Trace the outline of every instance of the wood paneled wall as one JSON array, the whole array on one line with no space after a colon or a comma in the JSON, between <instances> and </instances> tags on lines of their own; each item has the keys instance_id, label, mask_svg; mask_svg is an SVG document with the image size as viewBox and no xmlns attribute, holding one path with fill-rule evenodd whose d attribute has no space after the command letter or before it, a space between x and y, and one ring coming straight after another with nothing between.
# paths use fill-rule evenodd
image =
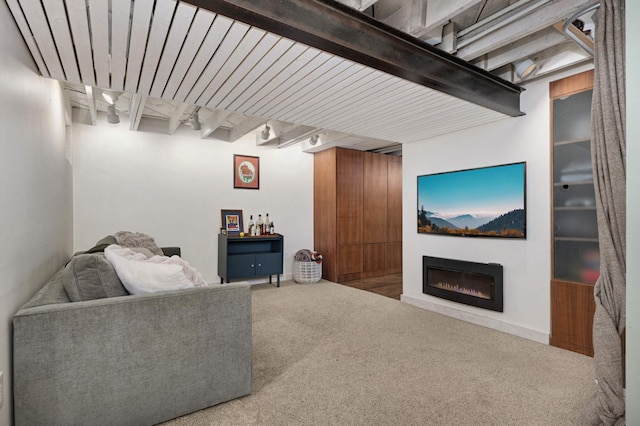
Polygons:
<instances>
[{"instance_id":1,"label":"wood paneled wall","mask_svg":"<svg viewBox=\"0 0 640 426\"><path fill-rule=\"evenodd\" d=\"M340 282L393 273L402 272L402 165L400 157L339 148L335 148L314 154L314 227L315 249L323 253L323 278Z\"/></svg>"}]
</instances>

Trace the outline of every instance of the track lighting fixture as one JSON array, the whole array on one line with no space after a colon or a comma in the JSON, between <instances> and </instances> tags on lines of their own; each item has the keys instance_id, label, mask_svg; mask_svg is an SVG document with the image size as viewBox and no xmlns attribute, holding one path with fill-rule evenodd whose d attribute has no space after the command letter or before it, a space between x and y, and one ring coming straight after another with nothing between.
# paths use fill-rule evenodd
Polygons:
<instances>
[{"instance_id":1,"label":"track lighting fixture","mask_svg":"<svg viewBox=\"0 0 640 426\"><path fill-rule=\"evenodd\" d=\"M199 113L197 109L193 114L191 121L191 126L192 130L200 130L201 128L201 123L199 119Z\"/></svg>"},{"instance_id":2,"label":"track lighting fixture","mask_svg":"<svg viewBox=\"0 0 640 426\"><path fill-rule=\"evenodd\" d=\"M108 106L107 111L107 119L108 123L113 124L117 124L120 122L119 115L118 115L114 104Z\"/></svg>"},{"instance_id":3,"label":"track lighting fixture","mask_svg":"<svg viewBox=\"0 0 640 426\"><path fill-rule=\"evenodd\" d=\"M526 59L522 61L515 64L516 74L522 79L524 79L531 75L536 69L536 65L530 58L526 58Z\"/></svg>"},{"instance_id":4,"label":"track lighting fixture","mask_svg":"<svg viewBox=\"0 0 640 426\"><path fill-rule=\"evenodd\" d=\"M261 133L260 135L263 140L268 140L270 137L270 126L266 125L265 126L265 127Z\"/></svg>"},{"instance_id":5,"label":"track lighting fixture","mask_svg":"<svg viewBox=\"0 0 640 426\"><path fill-rule=\"evenodd\" d=\"M121 93L122 92L107 91L103 91L102 95L104 100L110 105L115 105Z\"/></svg>"}]
</instances>

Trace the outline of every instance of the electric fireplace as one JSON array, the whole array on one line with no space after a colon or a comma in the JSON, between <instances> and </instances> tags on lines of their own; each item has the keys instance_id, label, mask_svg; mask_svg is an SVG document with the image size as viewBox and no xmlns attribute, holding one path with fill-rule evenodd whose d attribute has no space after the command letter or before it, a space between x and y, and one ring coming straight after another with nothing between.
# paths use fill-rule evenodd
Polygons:
<instances>
[{"instance_id":1,"label":"electric fireplace","mask_svg":"<svg viewBox=\"0 0 640 426\"><path fill-rule=\"evenodd\" d=\"M451 259L423 256L423 293L453 301L491 310L503 312L503 266L495 263L480 263Z\"/></svg>"}]
</instances>

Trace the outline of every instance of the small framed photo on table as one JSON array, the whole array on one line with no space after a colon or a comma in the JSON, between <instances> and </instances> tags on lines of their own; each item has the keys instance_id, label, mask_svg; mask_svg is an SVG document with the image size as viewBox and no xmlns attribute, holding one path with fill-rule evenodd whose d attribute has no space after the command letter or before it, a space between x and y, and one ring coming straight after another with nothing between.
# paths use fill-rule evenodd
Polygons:
<instances>
[{"instance_id":1,"label":"small framed photo on table","mask_svg":"<svg viewBox=\"0 0 640 426\"><path fill-rule=\"evenodd\" d=\"M243 214L242 210L224 210L224 208L221 212L221 217L222 229L226 230L227 235L238 235L240 232L244 232L243 223Z\"/></svg>"}]
</instances>

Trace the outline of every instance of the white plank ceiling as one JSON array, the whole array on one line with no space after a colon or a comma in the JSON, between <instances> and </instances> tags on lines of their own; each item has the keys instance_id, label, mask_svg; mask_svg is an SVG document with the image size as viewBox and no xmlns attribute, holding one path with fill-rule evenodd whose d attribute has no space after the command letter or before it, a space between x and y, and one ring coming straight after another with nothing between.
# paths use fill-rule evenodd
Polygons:
<instances>
[{"instance_id":1,"label":"white plank ceiling","mask_svg":"<svg viewBox=\"0 0 640 426\"><path fill-rule=\"evenodd\" d=\"M141 120L164 120L168 133L173 133L179 125L191 123L196 111L202 123L201 136L233 141L251 132L255 132L257 143L269 147L293 145L318 134L321 140L315 145L303 144L304 149L312 152L334 146L343 146L365 150L396 150L399 144L425 140L434 136L506 118L502 114L310 47L180 1L170 0L6 0L42 76L62 81L72 108L86 110L89 123L96 124L97 111L106 111L108 106L100 94L107 90L121 93L114 106L121 117L129 116L129 129L137 130ZM511 75L513 82L520 81L513 71L515 61L536 55L544 63L544 52L554 50L555 54L572 51L571 61L549 69L539 70L539 75L592 59L552 26L584 6L588 2L576 0L511 2L507 0L453 0L445 8L440 1L393 0L367 1L343 0L345 4L364 10L449 51L457 52L462 58L501 75ZM405 29L418 3L432 8L424 22ZM467 30L454 33L454 44L446 42L452 23ZM259 133L269 125L270 136L262 140ZM499 26L487 34L480 30Z\"/></svg>"}]
</instances>

